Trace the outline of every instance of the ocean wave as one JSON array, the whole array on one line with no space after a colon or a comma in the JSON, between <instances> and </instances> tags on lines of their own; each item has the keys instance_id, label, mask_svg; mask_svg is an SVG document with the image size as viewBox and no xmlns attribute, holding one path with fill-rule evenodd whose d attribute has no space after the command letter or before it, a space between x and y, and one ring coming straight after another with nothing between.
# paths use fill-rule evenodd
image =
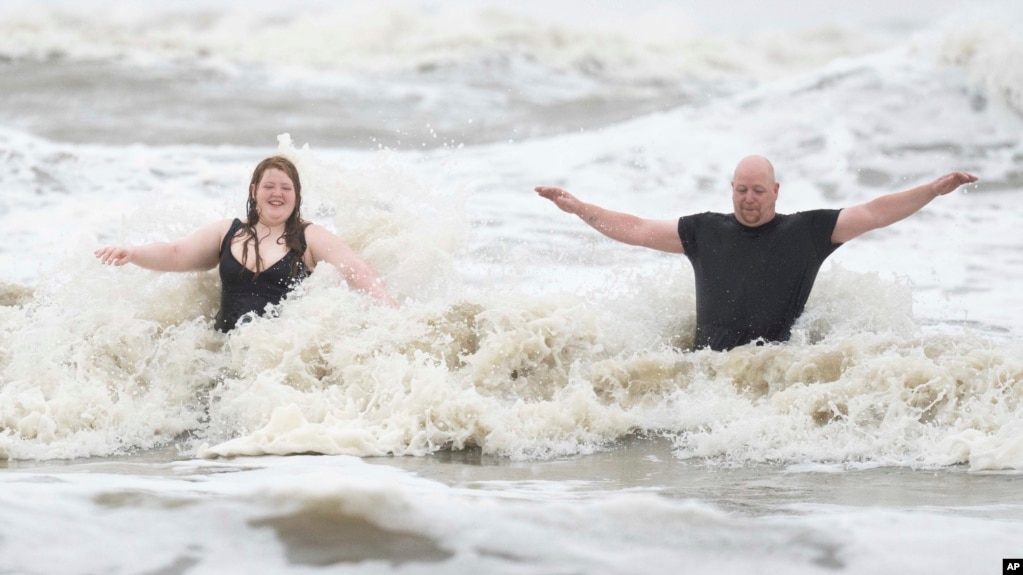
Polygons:
<instances>
[{"instance_id":1,"label":"ocean wave","mask_svg":"<svg viewBox=\"0 0 1023 575\"><path fill-rule=\"evenodd\" d=\"M505 73L528 74L530 66L572 76L580 83L595 81L635 86L673 84L684 80L759 79L773 78L814 68L834 59L870 53L892 46L896 39L868 27L821 26L798 31L773 31L737 36L705 29L679 9L622 13L614 20L572 22L543 19L534 14L494 5L456 4L444 9L432 5L359 3L321 6L314 10L285 12L274 6L194 3L157 10L116 2L104 10L80 10L72 4L53 3L9 6L0 19L0 54L7 58L118 61L137 68L186 63L235 72L256 66L290 78L298 74L322 78L322 72L390 77L411 74L419 76L441 75L453 68L476 79L498 82Z\"/></svg>"},{"instance_id":2,"label":"ocean wave","mask_svg":"<svg viewBox=\"0 0 1023 575\"><path fill-rule=\"evenodd\" d=\"M316 154L281 137L278 150L297 159L308 191L308 218L333 227L371 260L406 305L400 310L375 309L328 270L316 273L273 317L250 322L227 337L210 330L218 292L213 274L158 275L143 270L102 268L91 256L96 237L54 243L56 230L104 225L104 239L138 242L178 237L208 217L238 213L256 149L75 146L4 133L2 144L13 166L14 214L31 224L17 240L33 258L53 260L32 288L8 283L0 288L0 456L15 459L73 458L128 453L171 444L190 455L325 453L418 455L473 447L504 458L537 459L596 452L636 435L668 436L678 457L728 463L859 462L869 464L1020 469L1017 430L1022 392L1019 341L944 318L940 334L913 315L914 299L929 288L836 268L824 271L791 343L716 352L692 351L693 280L680 257L668 264L571 235L578 222L551 208L546 220L525 182L559 173L599 201L640 202L657 211L725 204L732 155L758 141L775 146L785 183L786 208L818 207L824 200L860 201L948 160L987 158L992 171L1017 149L1000 143L1013 126L983 115L997 129L977 130L973 114L955 123L975 127L951 152L944 142L950 130L923 125L933 110L961 110L962 93L916 98L884 92L886 75L858 62L757 91L702 111L684 110L643 119L596 134L571 135L519 145L491 145L449 154ZM1012 213L993 193L944 198L922 215L885 233L892 241L859 243L870 270L886 264L870 246L918 277L949 277L950 290L969 290L993 276L1012 282ZM961 212L987 232L979 246L952 245ZM564 288L562 268L613 278L582 288ZM944 85L920 71L907 79L924 94ZM483 271L477 285L462 281L461 263ZM467 211L462 186L475 189L476 212ZM832 106L844 106L842 117L829 124ZM125 205L136 211L111 226ZM13 270L20 253L3 253ZM46 218L24 217L37 206ZM729 128L742 113L744 130ZM963 258L965 278L953 278ZM427 171L441 184L423 182ZM861 167L876 168L857 180Z\"/></svg>"},{"instance_id":3,"label":"ocean wave","mask_svg":"<svg viewBox=\"0 0 1023 575\"><path fill-rule=\"evenodd\" d=\"M1018 31L1020 25L1023 21L1023 10L1017 10L1014 17L1007 21L1001 18L960 23L945 33L939 46L940 56L947 63L963 68L971 79L983 88L988 98L1015 111L1016 114L1023 115L1023 67L1019 66L1023 59L1023 42Z\"/></svg>"},{"instance_id":4,"label":"ocean wave","mask_svg":"<svg viewBox=\"0 0 1023 575\"><path fill-rule=\"evenodd\" d=\"M1019 111L1018 43L1011 38L1012 18L1000 28L974 15L975 27L948 29L921 18L909 25L891 26L854 19L824 19L803 27L713 28L680 8L669 6L614 12L587 9L586 18L559 16L567 7L547 12L485 3L349 2L315 4L302 11L288 11L273 3L187 2L156 10L108 0L98 9L85 10L71 2L11 3L0 6L0 63L15 80L0 98L7 112L0 121L56 140L166 144L183 143L256 145L265 136L287 130L332 145L402 148L512 141L595 128L682 107L700 107L776 84L808 78L828 82L835 69L859 65L878 69L886 91L903 92L899 59L909 59L917 68L937 62L966 67L979 93L972 104L982 107L985 98L1004 102ZM876 89L859 98L882 99Z\"/></svg>"},{"instance_id":5,"label":"ocean wave","mask_svg":"<svg viewBox=\"0 0 1023 575\"><path fill-rule=\"evenodd\" d=\"M1023 354L1019 343L968 330L952 334L922 332L913 319L908 286L837 269L822 274L821 284L788 345L746 346L724 353L691 350L692 312L677 307L680 294L692 296L689 276L631 279L627 295L573 294L524 295L508 289L481 293L458 291L396 310L376 308L345 288L335 274L318 273L271 317L254 320L225 337L210 328L217 301L216 280L209 274L152 277L151 273L101 269L84 261L64 268L66 279L18 296L18 301L1 308L4 320L0 335L0 453L11 459L74 458L122 453L168 445L206 457L276 454L418 455L477 447L490 454L517 459L551 458L598 451L639 433L674 438L677 456L729 463L867 462L876 464L933 467L970 463L980 469L1022 469L1016 435L1008 431L1023 407Z\"/></svg>"}]
</instances>

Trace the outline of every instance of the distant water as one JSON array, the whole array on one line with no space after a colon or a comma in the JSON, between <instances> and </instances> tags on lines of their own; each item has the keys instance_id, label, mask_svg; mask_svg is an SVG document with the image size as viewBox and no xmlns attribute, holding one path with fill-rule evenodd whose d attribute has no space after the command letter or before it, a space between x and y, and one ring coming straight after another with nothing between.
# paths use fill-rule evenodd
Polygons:
<instances>
[{"instance_id":1,"label":"distant water","mask_svg":"<svg viewBox=\"0 0 1023 575\"><path fill-rule=\"evenodd\" d=\"M0 372L0 574L285 572L548 573L720 572L997 573L1002 558L1023 555L1023 407L1023 237L1017 227L1023 216L1023 7L1014 2L869 2L827 7L801 3L615 2L307 2L178 2L163 8L129 2L2 1L0 15ZM664 219L701 211L729 211L728 180L739 157L767 154L779 169L781 211L846 207L962 168L982 177L978 184L937 200L905 222L852 241L829 258L790 343L716 353L691 350L694 320L692 272L685 259L613 243L534 195L533 185L557 184L603 206ZM271 318L257 320L224 337L210 328L220 300L217 274L159 274L135 268L104 268L91 255L99 245L175 239L216 218L242 215L248 176L259 159L280 151L296 161L303 177L306 217L336 231L380 270L401 309L374 308L329 270L319 271Z\"/></svg>"}]
</instances>

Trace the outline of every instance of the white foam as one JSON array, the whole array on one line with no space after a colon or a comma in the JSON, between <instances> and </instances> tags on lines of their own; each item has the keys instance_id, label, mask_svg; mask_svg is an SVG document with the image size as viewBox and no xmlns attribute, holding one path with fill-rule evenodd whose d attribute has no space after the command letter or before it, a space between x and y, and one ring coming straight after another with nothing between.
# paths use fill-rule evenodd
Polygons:
<instances>
[{"instance_id":1,"label":"white foam","mask_svg":"<svg viewBox=\"0 0 1023 575\"><path fill-rule=\"evenodd\" d=\"M583 162L604 155L618 159L625 138L646 130L649 119L589 137L573 136L526 146L495 146L440 157L318 152L282 137L279 149L301 164L310 217L330 226L368 256L406 305L397 311L373 306L329 270L318 271L276 315L242 326L226 338L209 330L217 302L215 274L162 275L133 268L105 269L91 257L92 246L84 241L42 279L23 306L5 307L4 424L0 446L10 458L82 457L149 448L170 442L208 456L318 452L334 454L426 454L442 449L479 446L487 453L517 458L542 458L592 452L638 430L672 433L677 439L677 455L745 462L854 462L924 466L973 461L980 468L1018 468L1014 434L994 432L1015 419L1018 342L971 330L924 332L914 312L916 293L910 280L835 266L825 269L790 345L742 348L729 353L687 352L693 324L691 272L683 261L605 242L593 233L587 242L569 241L551 253L543 234L579 225L525 190L468 199L442 182L485 172L501 158L510 172L536 161L519 179L546 169L555 143L580 143L558 159ZM230 215L238 193L226 187L209 196L181 184L207 178L243 190L246 176L235 151L148 194L153 201L125 220L118 237L129 242L178 237L217 210ZM507 238L488 236L489 228L468 230L467 217L481 206L493 210L493 220L523 246L507 250ZM491 287L463 281L459 261L513 274ZM136 149L136 165L159 165L169 151ZM557 278L565 262L579 267L581 275L533 286L534 278ZM655 188L644 201L668 203L675 190ZM596 177L593 190L600 202L617 197ZM704 156L694 173L727 169ZM621 175L617 160L585 170ZM688 113L661 117L662 123L693 124ZM101 158L115 150L72 151ZM698 190L680 197L706 197ZM475 253L470 241L487 248Z\"/></svg>"}]
</instances>

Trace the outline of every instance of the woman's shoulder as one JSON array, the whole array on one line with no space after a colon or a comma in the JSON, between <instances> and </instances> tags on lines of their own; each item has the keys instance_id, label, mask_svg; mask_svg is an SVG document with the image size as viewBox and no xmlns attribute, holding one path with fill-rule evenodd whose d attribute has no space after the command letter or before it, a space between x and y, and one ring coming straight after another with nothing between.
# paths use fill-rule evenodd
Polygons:
<instances>
[{"instance_id":1,"label":"woman's shoulder","mask_svg":"<svg viewBox=\"0 0 1023 575\"><path fill-rule=\"evenodd\" d=\"M214 243L219 247L224 240L231 234L233 230L237 230L236 224L240 228L240 221L236 218L225 218L210 223L204 226L196 233L202 237L204 242Z\"/></svg>"},{"instance_id":2,"label":"woman's shoulder","mask_svg":"<svg viewBox=\"0 0 1023 575\"><path fill-rule=\"evenodd\" d=\"M302 222L305 226L304 233L306 244L315 251L323 249L331 250L346 244L338 235L325 227L317 224L312 223L306 220Z\"/></svg>"},{"instance_id":3,"label":"woman's shoulder","mask_svg":"<svg viewBox=\"0 0 1023 575\"><path fill-rule=\"evenodd\" d=\"M213 221L198 228L197 232L208 233L220 233L221 235L226 234L230 228L241 221L236 218L227 218Z\"/></svg>"},{"instance_id":4,"label":"woman's shoulder","mask_svg":"<svg viewBox=\"0 0 1023 575\"><path fill-rule=\"evenodd\" d=\"M243 221L238 218L224 218L212 222L205 227L209 230L216 233L221 236L226 235L230 230L239 228L243 225Z\"/></svg>"},{"instance_id":5,"label":"woman's shoulder","mask_svg":"<svg viewBox=\"0 0 1023 575\"><path fill-rule=\"evenodd\" d=\"M321 237L325 235L334 235L328 230L322 226L314 223L308 220L303 219L301 223L303 231L307 238L314 237Z\"/></svg>"}]
</instances>

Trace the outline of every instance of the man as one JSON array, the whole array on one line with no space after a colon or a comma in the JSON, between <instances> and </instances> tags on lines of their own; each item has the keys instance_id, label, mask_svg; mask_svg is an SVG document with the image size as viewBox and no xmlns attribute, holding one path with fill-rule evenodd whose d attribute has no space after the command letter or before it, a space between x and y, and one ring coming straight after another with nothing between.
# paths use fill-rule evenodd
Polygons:
<instances>
[{"instance_id":1,"label":"man","mask_svg":"<svg viewBox=\"0 0 1023 575\"><path fill-rule=\"evenodd\" d=\"M772 163L762 156L748 156L738 163L732 181L733 214L705 213L686 216L676 220L651 220L587 204L561 188L537 186L536 191L566 212L577 215L596 230L618 242L686 255L693 265L696 284L697 323L695 345L721 351L756 341L787 341L796 318L801 315L822 262L842 244L869 231L887 226L911 215L937 197L978 179L965 172L952 172L930 183L841 210L814 210L786 215L774 211L779 189Z\"/></svg>"}]
</instances>

